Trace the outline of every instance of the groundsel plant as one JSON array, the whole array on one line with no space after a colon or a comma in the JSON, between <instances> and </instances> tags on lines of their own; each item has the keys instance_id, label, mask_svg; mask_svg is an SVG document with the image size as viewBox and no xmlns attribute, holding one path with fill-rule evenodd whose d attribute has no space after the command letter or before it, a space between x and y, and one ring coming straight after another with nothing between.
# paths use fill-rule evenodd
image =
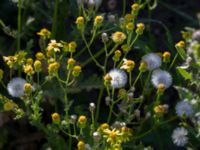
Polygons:
<instances>
[{"instance_id":1,"label":"groundsel plant","mask_svg":"<svg viewBox=\"0 0 200 150\"><path fill-rule=\"evenodd\" d=\"M150 6L150 1L143 1L139 0L127 8L129 10L126 14L126 0L123 1L123 10L122 15L115 14L116 17L110 17L110 22L106 20L107 13L100 13L98 10L101 4L101 0L76 0L78 13L73 20L73 30L66 39L61 39L57 37L58 6L61 2L56 0L51 32L48 27L40 29L36 34L39 38L38 51L33 54L28 51L22 51L21 36L20 16L19 18L17 42L17 49L16 53L8 56L2 56L6 69L0 69L0 81L5 94L0 95L0 107L3 112L11 112L15 115L15 119L26 117L30 124L35 127L44 134L45 139L49 148L53 149L82 150L103 150L152 149L151 146L159 149L163 149L162 145L151 145L146 148L142 143L147 136L154 136L153 132L174 121L180 119L183 127L189 118L193 122L197 121L196 107L193 111L193 103L179 102L174 110L171 105L171 96L169 99L167 92L173 87L173 75L171 75L171 71L178 56L185 57L180 52L184 51L185 42L181 41L175 45L178 51L177 55L172 57L170 51L157 51L149 49L152 52L139 54L135 57L136 46L142 49L137 42L146 32L145 24L139 20L139 14L146 6ZM171 137L164 137L178 146L185 146L189 140L187 136L190 132L185 128L181 127L174 130ZM21 12L21 0L18 0L19 16ZM198 64L199 57L196 57L196 51L191 55L195 55L194 60ZM92 85L88 82L92 79ZM173 116L169 110L173 110ZM106 100L106 107L103 101ZM194 99L199 98L196 95ZM200 125L196 123L195 127Z\"/></svg>"}]
</instances>

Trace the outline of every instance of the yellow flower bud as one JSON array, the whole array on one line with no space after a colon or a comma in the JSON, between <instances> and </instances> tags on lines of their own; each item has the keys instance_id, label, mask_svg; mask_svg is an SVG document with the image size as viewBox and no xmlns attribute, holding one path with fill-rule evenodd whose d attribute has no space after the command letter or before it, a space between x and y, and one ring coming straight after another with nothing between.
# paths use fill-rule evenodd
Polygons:
<instances>
[{"instance_id":1,"label":"yellow flower bud","mask_svg":"<svg viewBox=\"0 0 200 150\"><path fill-rule=\"evenodd\" d=\"M36 59L41 61L41 60L45 59L45 57L43 53L42 52L38 52L36 55Z\"/></svg>"},{"instance_id":2,"label":"yellow flower bud","mask_svg":"<svg viewBox=\"0 0 200 150\"><path fill-rule=\"evenodd\" d=\"M76 50L77 45L76 42L73 41L68 44L69 52L74 53Z\"/></svg>"},{"instance_id":3,"label":"yellow flower bud","mask_svg":"<svg viewBox=\"0 0 200 150\"><path fill-rule=\"evenodd\" d=\"M27 58L26 63L26 64L31 65L33 65L33 59L31 58Z\"/></svg>"},{"instance_id":4,"label":"yellow flower bud","mask_svg":"<svg viewBox=\"0 0 200 150\"><path fill-rule=\"evenodd\" d=\"M118 92L118 96L121 98L125 98L126 94L127 96L127 91L124 89L120 89Z\"/></svg>"},{"instance_id":5,"label":"yellow flower bud","mask_svg":"<svg viewBox=\"0 0 200 150\"><path fill-rule=\"evenodd\" d=\"M119 61L119 60L121 56L121 51L120 50L116 50L114 53L113 59L115 62Z\"/></svg>"},{"instance_id":6,"label":"yellow flower bud","mask_svg":"<svg viewBox=\"0 0 200 150\"><path fill-rule=\"evenodd\" d=\"M134 24L131 22L130 22L126 25L126 29L130 31L134 29Z\"/></svg>"},{"instance_id":7,"label":"yellow flower bud","mask_svg":"<svg viewBox=\"0 0 200 150\"><path fill-rule=\"evenodd\" d=\"M159 114L166 113L167 113L168 109L169 108L165 105L159 105L155 107L154 108L154 112Z\"/></svg>"},{"instance_id":8,"label":"yellow flower bud","mask_svg":"<svg viewBox=\"0 0 200 150\"><path fill-rule=\"evenodd\" d=\"M113 33L112 36L112 40L117 44L122 44L126 38L126 35L122 32L116 31L118 32Z\"/></svg>"},{"instance_id":9,"label":"yellow flower bud","mask_svg":"<svg viewBox=\"0 0 200 150\"><path fill-rule=\"evenodd\" d=\"M56 113L51 114L52 120L55 124L56 123L60 122L60 115L59 114L55 112Z\"/></svg>"},{"instance_id":10,"label":"yellow flower bud","mask_svg":"<svg viewBox=\"0 0 200 150\"><path fill-rule=\"evenodd\" d=\"M47 58L52 58L54 54L54 52L52 51L47 51L46 54Z\"/></svg>"},{"instance_id":11,"label":"yellow flower bud","mask_svg":"<svg viewBox=\"0 0 200 150\"><path fill-rule=\"evenodd\" d=\"M4 79L3 78L4 71L1 69L0 70L0 80Z\"/></svg>"},{"instance_id":12,"label":"yellow flower bud","mask_svg":"<svg viewBox=\"0 0 200 150\"><path fill-rule=\"evenodd\" d=\"M104 130L109 128L109 125L107 123L103 123L103 125L102 123L98 129L96 129L100 132L103 132Z\"/></svg>"},{"instance_id":13,"label":"yellow flower bud","mask_svg":"<svg viewBox=\"0 0 200 150\"><path fill-rule=\"evenodd\" d=\"M72 58L69 58L67 62L67 69L69 70L73 68L76 61Z\"/></svg>"},{"instance_id":14,"label":"yellow flower bud","mask_svg":"<svg viewBox=\"0 0 200 150\"><path fill-rule=\"evenodd\" d=\"M126 52L130 51L130 47L126 44L123 44L121 47L122 50L126 53Z\"/></svg>"},{"instance_id":15,"label":"yellow flower bud","mask_svg":"<svg viewBox=\"0 0 200 150\"><path fill-rule=\"evenodd\" d=\"M49 74L52 75L56 73L57 73L58 70L60 66L61 65L57 62L53 62L49 64L48 69Z\"/></svg>"},{"instance_id":16,"label":"yellow flower bud","mask_svg":"<svg viewBox=\"0 0 200 150\"><path fill-rule=\"evenodd\" d=\"M40 61L38 60L37 59L34 63L34 68L35 72L40 72L42 69L42 65Z\"/></svg>"},{"instance_id":17,"label":"yellow flower bud","mask_svg":"<svg viewBox=\"0 0 200 150\"><path fill-rule=\"evenodd\" d=\"M167 51L163 53L163 62L167 62L166 63L170 62L171 53Z\"/></svg>"},{"instance_id":18,"label":"yellow flower bud","mask_svg":"<svg viewBox=\"0 0 200 150\"><path fill-rule=\"evenodd\" d=\"M72 73L74 77L80 76L79 75L81 72L82 71L81 66L74 66L73 71Z\"/></svg>"},{"instance_id":19,"label":"yellow flower bud","mask_svg":"<svg viewBox=\"0 0 200 150\"><path fill-rule=\"evenodd\" d=\"M145 30L145 25L142 23L138 23L137 26L136 33L140 35L143 34L144 28Z\"/></svg>"},{"instance_id":20,"label":"yellow flower bud","mask_svg":"<svg viewBox=\"0 0 200 150\"><path fill-rule=\"evenodd\" d=\"M164 92L166 88L164 84L162 84L162 83L158 85L157 90L158 95L159 94L163 94L163 92Z\"/></svg>"},{"instance_id":21,"label":"yellow flower bud","mask_svg":"<svg viewBox=\"0 0 200 150\"><path fill-rule=\"evenodd\" d=\"M81 115L80 117L79 115L78 122L79 126L82 128L84 128L86 125L87 121L87 117L83 115Z\"/></svg>"},{"instance_id":22,"label":"yellow flower bud","mask_svg":"<svg viewBox=\"0 0 200 150\"><path fill-rule=\"evenodd\" d=\"M183 41L181 41L177 43L176 46L177 47L184 48L185 46L185 42Z\"/></svg>"},{"instance_id":23,"label":"yellow flower bud","mask_svg":"<svg viewBox=\"0 0 200 150\"><path fill-rule=\"evenodd\" d=\"M132 22L134 18L135 17L131 14L126 14L125 17L124 17L126 22Z\"/></svg>"},{"instance_id":24,"label":"yellow flower bud","mask_svg":"<svg viewBox=\"0 0 200 150\"><path fill-rule=\"evenodd\" d=\"M104 80L107 81L111 81L112 79L112 77L108 74L107 73L104 77Z\"/></svg>"},{"instance_id":25,"label":"yellow flower bud","mask_svg":"<svg viewBox=\"0 0 200 150\"><path fill-rule=\"evenodd\" d=\"M15 106L15 104L11 101L6 101L8 102L4 103L4 107L3 105L5 111L9 111L13 109Z\"/></svg>"},{"instance_id":26,"label":"yellow flower bud","mask_svg":"<svg viewBox=\"0 0 200 150\"><path fill-rule=\"evenodd\" d=\"M94 26L100 26L102 23L104 18L101 16L96 16L94 22Z\"/></svg>"},{"instance_id":27,"label":"yellow flower bud","mask_svg":"<svg viewBox=\"0 0 200 150\"><path fill-rule=\"evenodd\" d=\"M25 73L30 76L34 74L34 71L32 66L30 65L25 65L23 69L24 69L24 73Z\"/></svg>"},{"instance_id":28,"label":"yellow flower bud","mask_svg":"<svg viewBox=\"0 0 200 150\"><path fill-rule=\"evenodd\" d=\"M183 31L182 34L182 38L186 40L191 38L191 34L192 33Z\"/></svg>"},{"instance_id":29,"label":"yellow flower bud","mask_svg":"<svg viewBox=\"0 0 200 150\"><path fill-rule=\"evenodd\" d=\"M140 73L141 72L145 72L147 70L147 66L148 67L146 62L145 61L141 61L139 68Z\"/></svg>"},{"instance_id":30,"label":"yellow flower bud","mask_svg":"<svg viewBox=\"0 0 200 150\"><path fill-rule=\"evenodd\" d=\"M79 150L85 150L85 143L83 141L79 141L77 145L78 149Z\"/></svg>"},{"instance_id":31,"label":"yellow flower bud","mask_svg":"<svg viewBox=\"0 0 200 150\"><path fill-rule=\"evenodd\" d=\"M140 6L139 5L138 3L134 3L131 7L133 11L138 11Z\"/></svg>"},{"instance_id":32,"label":"yellow flower bud","mask_svg":"<svg viewBox=\"0 0 200 150\"><path fill-rule=\"evenodd\" d=\"M48 29L44 28L39 31L41 32L37 32L37 36L38 35L45 39L49 39L51 35L51 33Z\"/></svg>"},{"instance_id":33,"label":"yellow flower bud","mask_svg":"<svg viewBox=\"0 0 200 150\"><path fill-rule=\"evenodd\" d=\"M32 89L32 85L29 83L25 83L24 86L24 92L28 94L31 93Z\"/></svg>"},{"instance_id":34,"label":"yellow flower bud","mask_svg":"<svg viewBox=\"0 0 200 150\"><path fill-rule=\"evenodd\" d=\"M84 17L80 16L76 19L77 28L80 29L82 29L84 26L85 21Z\"/></svg>"},{"instance_id":35,"label":"yellow flower bud","mask_svg":"<svg viewBox=\"0 0 200 150\"><path fill-rule=\"evenodd\" d=\"M134 3L131 7L132 8L132 12L131 13L135 16L139 15L138 14L139 8L140 10L140 5L138 3Z\"/></svg>"}]
</instances>

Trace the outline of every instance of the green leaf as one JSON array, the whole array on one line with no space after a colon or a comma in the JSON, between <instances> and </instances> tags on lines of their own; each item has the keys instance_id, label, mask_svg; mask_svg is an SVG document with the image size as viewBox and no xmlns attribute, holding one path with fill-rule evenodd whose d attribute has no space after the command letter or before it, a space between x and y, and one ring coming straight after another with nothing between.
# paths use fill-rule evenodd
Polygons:
<instances>
[{"instance_id":1,"label":"green leaf","mask_svg":"<svg viewBox=\"0 0 200 150\"><path fill-rule=\"evenodd\" d=\"M184 80L189 80L187 79L191 80L192 78L192 73L190 73L183 69L184 68L177 67L178 72L186 79Z\"/></svg>"},{"instance_id":2,"label":"green leaf","mask_svg":"<svg viewBox=\"0 0 200 150\"><path fill-rule=\"evenodd\" d=\"M187 56L186 57L186 53L184 49L180 47L176 46L176 48L179 54L183 60L185 60Z\"/></svg>"},{"instance_id":3,"label":"green leaf","mask_svg":"<svg viewBox=\"0 0 200 150\"><path fill-rule=\"evenodd\" d=\"M184 87L178 86L174 86L177 91L178 91L180 99L191 99L196 96L198 96L196 94L192 92L188 89Z\"/></svg>"}]
</instances>

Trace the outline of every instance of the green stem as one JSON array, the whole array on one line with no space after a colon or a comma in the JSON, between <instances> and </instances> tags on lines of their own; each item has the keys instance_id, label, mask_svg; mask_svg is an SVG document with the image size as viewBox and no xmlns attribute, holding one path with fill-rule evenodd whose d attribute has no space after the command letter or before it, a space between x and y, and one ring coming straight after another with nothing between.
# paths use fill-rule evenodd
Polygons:
<instances>
[{"instance_id":1,"label":"green stem","mask_svg":"<svg viewBox=\"0 0 200 150\"><path fill-rule=\"evenodd\" d=\"M97 107L95 116L96 118L95 117L95 122L97 122L99 117L100 107L101 101L103 94L104 89L104 85L102 85L98 98L97 103Z\"/></svg>"},{"instance_id":2,"label":"green stem","mask_svg":"<svg viewBox=\"0 0 200 150\"><path fill-rule=\"evenodd\" d=\"M39 81L40 76L39 78L39 72L37 72L37 83L39 86L40 83L40 79Z\"/></svg>"},{"instance_id":3,"label":"green stem","mask_svg":"<svg viewBox=\"0 0 200 150\"><path fill-rule=\"evenodd\" d=\"M92 119L91 132L91 136L95 130L95 124L94 111L92 109L91 113Z\"/></svg>"},{"instance_id":4,"label":"green stem","mask_svg":"<svg viewBox=\"0 0 200 150\"><path fill-rule=\"evenodd\" d=\"M137 77L136 78L136 79L133 84L133 86L134 88L137 82L141 76L142 75L142 71L140 71Z\"/></svg>"},{"instance_id":5,"label":"green stem","mask_svg":"<svg viewBox=\"0 0 200 150\"><path fill-rule=\"evenodd\" d=\"M113 110L114 104L115 104L114 101L114 96L115 90L116 89L112 88L112 101L109 113L107 121L108 124L110 122Z\"/></svg>"},{"instance_id":6,"label":"green stem","mask_svg":"<svg viewBox=\"0 0 200 150\"><path fill-rule=\"evenodd\" d=\"M111 105L108 117L107 122L108 124L110 122L112 114L113 106L114 108L114 103L112 101Z\"/></svg>"},{"instance_id":7,"label":"green stem","mask_svg":"<svg viewBox=\"0 0 200 150\"><path fill-rule=\"evenodd\" d=\"M22 27L21 23L22 11L22 0L18 0L18 28L17 43L17 51L19 52L21 48L21 25Z\"/></svg>"},{"instance_id":8,"label":"green stem","mask_svg":"<svg viewBox=\"0 0 200 150\"><path fill-rule=\"evenodd\" d=\"M129 74L129 85L131 88L132 80L132 71L130 71Z\"/></svg>"},{"instance_id":9,"label":"green stem","mask_svg":"<svg viewBox=\"0 0 200 150\"><path fill-rule=\"evenodd\" d=\"M151 76L151 71L149 71L148 76L144 84L143 89L142 95L144 96L144 94L146 90L147 86Z\"/></svg>"},{"instance_id":10,"label":"green stem","mask_svg":"<svg viewBox=\"0 0 200 150\"><path fill-rule=\"evenodd\" d=\"M126 11L126 0L123 0L123 9L122 16L124 16Z\"/></svg>"},{"instance_id":11,"label":"green stem","mask_svg":"<svg viewBox=\"0 0 200 150\"><path fill-rule=\"evenodd\" d=\"M2 85L6 90L7 88L3 81L1 79L0 83L1 82Z\"/></svg>"},{"instance_id":12,"label":"green stem","mask_svg":"<svg viewBox=\"0 0 200 150\"><path fill-rule=\"evenodd\" d=\"M171 64L170 65L169 70L172 68L178 56L178 53L177 53L174 58Z\"/></svg>"},{"instance_id":13,"label":"green stem","mask_svg":"<svg viewBox=\"0 0 200 150\"><path fill-rule=\"evenodd\" d=\"M130 45L130 49L133 45L137 40L139 36L139 34L136 34L135 38L133 40Z\"/></svg>"},{"instance_id":14,"label":"green stem","mask_svg":"<svg viewBox=\"0 0 200 150\"><path fill-rule=\"evenodd\" d=\"M100 69L103 69L102 65L98 62L92 53L90 49L90 47L87 42L84 35L83 31L81 31L81 35L83 40L85 44L92 59L95 63Z\"/></svg>"},{"instance_id":15,"label":"green stem","mask_svg":"<svg viewBox=\"0 0 200 150\"><path fill-rule=\"evenodd\" d=\"M58 10L59 0L55 0L54 11L53 18L52 31L52 38L55 38L57 29L57 22Z\"/></svg>"}]
</instances>

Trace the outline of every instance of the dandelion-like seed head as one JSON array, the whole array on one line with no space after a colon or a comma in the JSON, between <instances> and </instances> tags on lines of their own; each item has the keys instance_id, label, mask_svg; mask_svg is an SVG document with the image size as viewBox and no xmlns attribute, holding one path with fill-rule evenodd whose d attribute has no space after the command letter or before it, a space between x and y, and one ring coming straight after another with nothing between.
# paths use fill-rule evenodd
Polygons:
<instances>
[{"instance_id":1,"label":"dandelion-like seed head","mask_svg":"<svg viewBox=\"0 0 200 150\"><path fill-rule=\"evenodd\" d=\"M26 82L27 81L21 78L17 77L15 78L14 78L8 83L7 88L9 94L14 97L20 97L24 95L24 85Z\"/></svg>"},{"instance_id":2,"label":"dandelion-like seed head","mask_svg":"<svg viewBox=\"0 0 200 150\"><path fill-rule=\"evenodd\" d=\"M153 71L151 79L151 81L155 88L159 88L160 86L161 85L165 87L165 89L169 88L171 86L172 82L172 78L170 74L166 71L158 69L158 70Z\"/></svg>"},{"instance_id":3,"label":"dandelion-like seed head","mask_svg":"<svg viewBox=\"0 0 200 150\"><path fill-rule=\"evenodd\" d=\"M142 61L146 62L147 64L147 69L150 70L150 71L160 67L162 63L161 57L155 53L148 53L150 54L146 54L146 55L142 57Z\"/></svg>"},{"instance_id":4,"label":"dandelion-like seed head","mask_svg":"<svg viewBox=\"0 0 200 150\"><path fill-rule=\"evenodd\" d=\"M179 127L175 129L174 130L172 134L172 139L174 144L178 146L185 146L183 145L187 144L188 140L187 133L188 135L188 132L185 128L181 127Z\"/></svg>"},{"instance_id":5,"label":"dandelion-like seed head","mask_svg":"<svg viewBox=\"0 0 200 150\"><path fill-rule=\"evenodd\" d=\"M186 117L190 117L194 112L192 105L187 101L185 100L181 100L183 101L178 102L175 109L176 109L176 112L177 116L182 117L185 115Z\"/></svg>"},{"instance_id":6,"label":"dandelion-like seed head","mask_svg":"<svg viewBox=\"0 0 200 150\"><path fill-rule=\"evenodd\" d=\"M114 88L120 88L124 87L127 82L127 74L123 71L119 69L113 69L108 73L112 79L111 82L111 86Z\"/></svg>"}]
</instances>

